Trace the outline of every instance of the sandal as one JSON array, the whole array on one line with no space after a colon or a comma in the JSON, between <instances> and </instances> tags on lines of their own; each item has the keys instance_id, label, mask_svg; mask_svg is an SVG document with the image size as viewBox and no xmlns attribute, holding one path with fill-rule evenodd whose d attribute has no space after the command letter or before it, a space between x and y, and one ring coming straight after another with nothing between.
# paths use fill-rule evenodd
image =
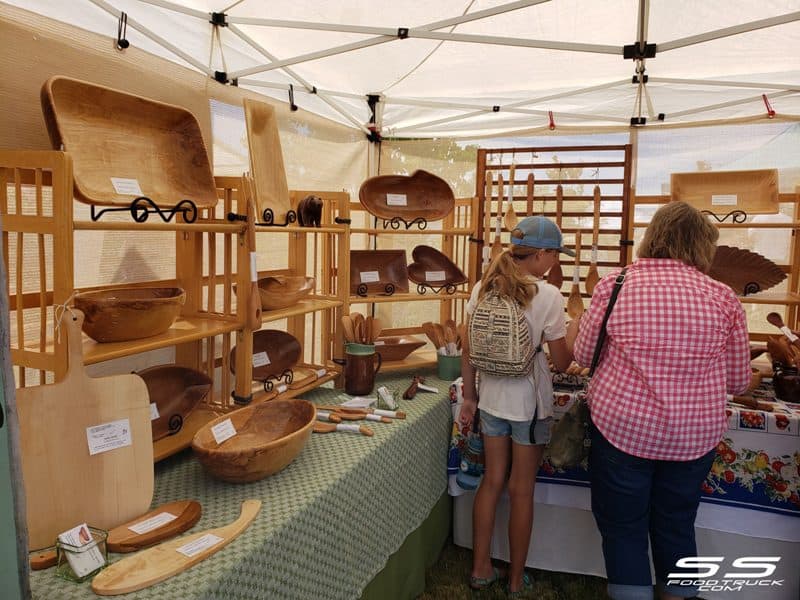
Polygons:
<instances>
[{"instance_id":1,"label":"sandal","mask_svg":"<svg viewBox=\"0 0 800 600\"><path fill-rule=\"evenodd\" d=\"M469 585L472 590L484 590L491 586L499 580L501 575L499 571L496 567L492 567L492 577L485 578L470 576Z\"/></svg>"},{"instance_id":2,"label":"sandal","mask_svg":"<svg viewBox=\"0 0 800 600\"><path fill-rule=\"evenodd\" d=\"M510 585L506 583L506 593L508 598L522 598L534 590L533 582L527 573L523 573L522 580L522 584L519 590L515 591L510 591Z\"/></svg>"}]
</instances>

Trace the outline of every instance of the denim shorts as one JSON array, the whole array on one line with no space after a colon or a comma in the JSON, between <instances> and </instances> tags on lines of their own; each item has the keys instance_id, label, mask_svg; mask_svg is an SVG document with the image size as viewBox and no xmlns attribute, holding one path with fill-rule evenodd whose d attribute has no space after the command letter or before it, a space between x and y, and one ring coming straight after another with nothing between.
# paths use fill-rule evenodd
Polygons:
<instances>
[{"instance_id":1,"label":"denim shorts","mask_svg":"<svg viewBox=\"0 0 800 600\"><path fill-rule=\"evenodd\" d=\"M515 443L522 445L535 445L531 440L531 420L525 421L515 421L497 417L481 410L480 415L481 432L485 435L491 437L501 437L510 436ZM533 430L536 445L549 444L552 418L542 420L536 420Z\"/></svg>"}]
</instances>

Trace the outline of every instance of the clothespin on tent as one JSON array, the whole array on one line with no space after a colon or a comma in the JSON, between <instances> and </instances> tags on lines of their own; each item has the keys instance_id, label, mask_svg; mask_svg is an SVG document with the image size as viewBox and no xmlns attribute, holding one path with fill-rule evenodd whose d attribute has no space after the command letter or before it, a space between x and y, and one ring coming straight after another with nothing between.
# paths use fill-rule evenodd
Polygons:
<instances>
[{"instance_id":1,"label":"clothespin on tent","mask_svg":"<svg viewBox=\"0 0 800 600\"><path fill-rule=\"evenodd\" d=\"M767 112L767 117L771 119L775 117L776 113L774 109L772 107L770 103L766 94L762 94L762 98L764 102Z\"/></svg>"}]
</instances>

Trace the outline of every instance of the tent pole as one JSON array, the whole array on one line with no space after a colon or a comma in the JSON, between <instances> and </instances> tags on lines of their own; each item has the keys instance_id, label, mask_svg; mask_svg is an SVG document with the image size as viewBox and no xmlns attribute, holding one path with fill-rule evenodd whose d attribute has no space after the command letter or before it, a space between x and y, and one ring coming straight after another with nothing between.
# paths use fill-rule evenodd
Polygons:
<instances>
[{"instance_id":1,"label":"tent pole","mask_svg":"<svg viewBox=\"0 0 800 600\"><path fill-rule=\"evenodd\" d=\"M696 108L672 113L667 116L671 117L679 117L722 108L755 102L763 102L762 95L758 95L742 99L711 105ZM778 92L770 95L771 98L776 98L784 96L796 94L798 92L792 91L785 91L783 92Z\"/></svg>"},{"instance_id":2,"label":"tent pole","mask_svg":"<svg viewBox=\"0 0 800 600\"><path fill-rule=\"evenodd\" d=\"M757 82L722 81L723 80L699 80L675 78L663 77L650 77L650 82L657 83L673 83L691 85L716 86L723 87L739 87L761 89L768 89L800 91L800 86L793 84L767 83Z\"/></svg>"},{"instance_id":3,"label":"tent pole","mask_svg":"<svg viewBox=\"0 0 800 600\"><path fill-rule=\"evenodd\" d=\"M755 21L708 32L675 40L661 44L657 44L657 52L659 53L708 41L731 36L742 33L775 26L800 20L800 11L795 12Z\"/></svg>"}]
</instances>

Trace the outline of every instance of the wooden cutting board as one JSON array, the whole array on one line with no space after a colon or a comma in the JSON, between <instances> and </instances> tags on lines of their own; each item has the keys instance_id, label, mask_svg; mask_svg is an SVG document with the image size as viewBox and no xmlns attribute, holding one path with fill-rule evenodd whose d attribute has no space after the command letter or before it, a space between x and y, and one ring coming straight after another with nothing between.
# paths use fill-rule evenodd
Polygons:
<instances>
[{"instance_id":1,"label":"wooden cutting board","mask_svg":"<svg viewBox=\"0 0 800 600\"><path fill-rule=\"evenodd\" d=\"M162 505L135 519L117 527L108 532L107 547L109 552L126 553L137 551L184 532L194 526L199 520L202 514L202 508L198 501L191 500L182 500ZM165 519L172 519L159 526L152 527ZM141 533L137 533L137 529L148 529Z\"/></svg>"},{"instance_id":2,"label":"wooden cutting board","mask_svg":"<svg viewBox=\"0 0 800 600\"><path fill-rule=\"evenodd\" d=\"M99 595L112 595L123 594L143 589L179 573L191 567L224 547L245 530L258 514L262 501L251 499L243 502L239 518L228 525L185 536L159 545L118 561L99 573L92 582L92 590ZM189 557L177 550L185 547L193 542L197 544L208 536L215 536L220 539Z\"/></svg>"},{"instance_id":3,"label":"wooden cutting board","mask_svg":"<svg viewBox=\"0 0 800 600\"><path fill-rule=\"evenodd\" d=\"M74 318L68 313L62 321L62 334L68 337L68 371L61 383L17 389L22 470L26 496L29 548L37 549L53 545L58 534L83 522L108 530L147 512L152 501L154 481L152 437L147 387L141 377L129 374L89 379L83 365L81 327L84 314L74 309ZM131 444L90 455L86 429L119 421L126 428Z\"/></svg>"}]
</instances>

